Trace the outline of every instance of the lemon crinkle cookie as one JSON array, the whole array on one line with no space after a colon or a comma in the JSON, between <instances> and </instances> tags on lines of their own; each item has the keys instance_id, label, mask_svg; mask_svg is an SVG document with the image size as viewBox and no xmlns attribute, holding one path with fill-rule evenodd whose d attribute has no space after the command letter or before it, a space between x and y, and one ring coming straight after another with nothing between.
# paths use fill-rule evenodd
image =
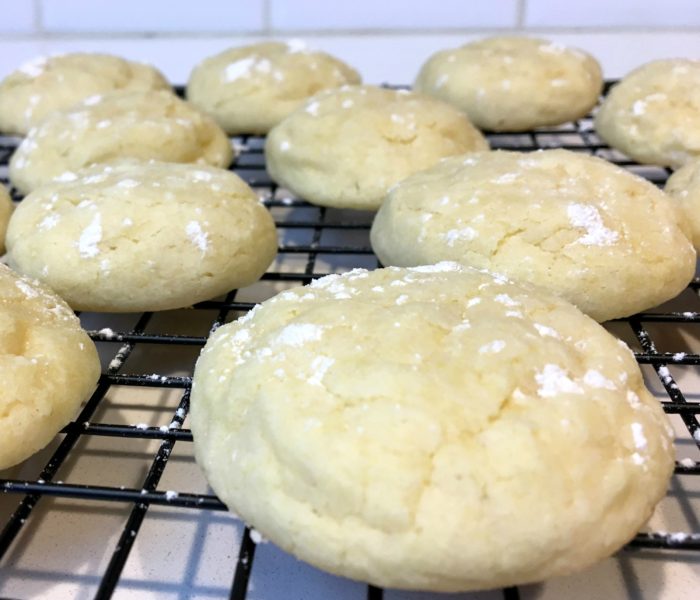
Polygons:
<instances>
[{"instance_id":1,"label":"lemon crinkle cookie","mask_svg":"<svg viewBox=\"0 0 700 600\"><path fill-rule=\"evenodd\" d=\"M347 86L322 92L311 98L271 131L266 141L265 152L269 172L273 179L311 203L338 208L377 209L389 187L416 171L429 167L444 157L488 148L488 143L461 112L447 104L422 95L370 86Z\"/></svg>"},{"instance_id":2,"label":"lemon crinkle cookie","mask_svg":"<svg viewBox=\"0 0 700 600\"><path fill-rule=\"evenodd\" d=\"M22 201L11 219L7 234L8 261L19 271L46 282L75 309L114 312L162 310L192 305L256 281L270 264L277 252L277 238L272 218L255 194L238 176L229 171L202 165L127 161L108 165L98 165L80 172L75 180L46 186L32 193Z\"/></svg>"},{"instance_id":3,"label":"lemon crinkle cookie","mask_svg":"<svg viewBox=\"0 0 700 600\"><path fill-rule=\"evenodd\" d=\"M232 148L226 135L212 119L170 92L162 91L127 91L89 98L69 110L53 113L29 133L12 156L9 168L10 178L14 186L24 193L56 180L69 181L75 177L75 171L95 163L102 163L121 158L154 159L171 162L192 163L196 162L221 167L227 167L232 159Z\"/></svg>"},{"instance_id":4,"label":"lemon crinkle cookie","mask_svg":"<svg viewBox=\"0 0 700 600\"><path fill-rule=\"evenodd\" d=\"M346 84L360 84L360 76L355 70L336 58L323 52L309 50L301 40L293 40L288 43L268 42L233 48L206 59L193 70L187 88L187 98L199 108L210 115L230 134L264 134L292 112L309 97L324 89L339 87Z\"/></svg>"},{"instance_id":5,"label":"lemon crinkle cookie","mask_svg":"<svg viewBox=\"0 0 700 600\"><path fill-rule=\"evenodd\" d=\"M441 51L435 54L423 65L415 82L415 89L455 105L466 113L476 126L493 131L522 131L548 125L557 125L582 117L588 113L597 102L603 83L600 66L594 58L585 52L545 40L523 37L502 36L483 39L455 49Z\"/></svg>"},{"instance_id":6,"label":"lemon crinkle cookie","mask_svg":"<svg viewBox=\"0 0 700 600\"><path fill-rule=\"evenodd\" d=\"M597 134L614 147L638 162L656 164L677 168L700 156L700 60L670 59L650 62L632 71L610 90L595 117L595 125Z\"/></svg>"},{"instance_id":7,"label":"lemon crinkle cookie","mask_svg":"<svg viewBox=\"0 0 700 600\"><path fill-rule=\"evenodd\" d=\"M8 223L14 207L13 203L7 190L3 185L0 185L0 253L4 253L5 249L5 237Z\"/></svg>"},{"instance_id":8,"label":"lemon crinkle cookie","mask_svg":"<svg viewBox=\"0 0 700 600\"><path fill-rule=\"evenodd\" d=\"M87 53L73 53L48 57L40 57L24 64L0 82L0 132L25 134L49 114L58 110L64 110L88 97L123 90L137 91L170 89L170 86L161 73L152 66L105 54Z\"/></svg>"},{"instance_id":9,"label":"lemon crinkle cookie","mask_svg":"<svg viewBox=\"0 0 700 600\"><path fill-rule=\"evenodd\" d=\"M2 382L0 397L0 425L4 434L0 437L0 470L18 464L48 444L52 439L76 414L80 405L92 391L100 374L100 365L95 345L81 327L78 319L66 304L53 292L37 282L17 275L4 265L0 265L0 375Z\"/></svg>"},{"instance_id":10,"label":"lemon crinkle cookie","mask_svg":"<svg viewBox=\"0 0 700 600\"><path fill-rule=\"evenodd\" d=\"M449 260L503 274L515 280L533 283L574 303L580 309L599 321L629 315L655 306L678 295L692 279L695 270L696 254L684 230L681 214L670 198L648 181L602 159L564 150L549 150L532 153L498 151L450 158L399 183L387 196L371 228L371 245L383 265L412 266Z\"/></svg>"},{"instance_id":11,"label":"lemon crinkle cookie","mask_svg":"<svg viewBox=\"0 0 700 600\"><path fill-rule=\"evenodd\" d=\"M659 404L645 388L639 368L629 349L569 303L538 291L451 262L411 269L393 268L333 275L279 294L236 322L219 328L208 341L195 369L190 417L197 459L218 497L264 536L292 554L330 572L388 587L456 591L521 584L578 571L615 552L639 530L664 494L674 466L672 431Z\"/></svg>"},{"instance_id":12,"label":"lemon crinkle cookie","mask_svg":"<svg viewBox=\"0 0 700 600\"><path fill-rule=\"evenodd\" d=\"M674 172L668 180L664 189L677 203L682 213L682 218L696 249L700 248L700 157Z\"/></svg>"}]
</instances>

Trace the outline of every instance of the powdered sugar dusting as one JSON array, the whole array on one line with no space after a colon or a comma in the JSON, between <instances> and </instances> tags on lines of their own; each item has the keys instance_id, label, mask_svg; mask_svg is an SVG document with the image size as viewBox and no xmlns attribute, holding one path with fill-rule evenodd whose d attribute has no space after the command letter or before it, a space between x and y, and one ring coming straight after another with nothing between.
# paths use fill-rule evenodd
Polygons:
<instances>
[{"instance_id":1,"label":"powdered sugar dusting","mask_svg":"<svg viewBox=\"0 0 700 600\"><path fill-rule=\"evenodd\" d=\"M425 273L449 272L460 271L464 269L464 267L458 263L453 261L442 261L433 265L425 265L416 267L412 267L407 270L411 271Z\"/></svg>"},{"instance_id":2,"label":"powdered sugar dusting","mask_svg":"<svg viewBox=\"0 0 700 600\"><path fill-rule=\"evenodd\" d=\"M42 231L46 231L52 229L57 225L60 220L60 215L55 213L47 215L38 225L38 228Z\"/></svg>"},{"instance_id":3,"label":"powdered sugar dusting","mask_svg":"<svg viewBox=\"0 0 700 600\"><path fill-rule=\"evenodd\" d=\"M635 446L635 448L639 449L643 449L647 447L647 440L645 436L643 431L643 427L641 423L635 423L637 422L631 424L631 429Z\"/></svg>"},{"instance_id":4,"label":"powdered sugar dusting","mask_svg":"<svg viewBox=\"0 0 700 600\"><path fill-rule=\"evenodd\" d=\"M598 371L594 369L590 369L585 374L583 380L584 383L589 386L595 388L614 390L616 389L614 382L606 378Z\"/></svg>"},{"instance_id":5,"label":"powdered sugar dusting","mask_svg":"<svg viewBox=\"0 0 700 600\"><path fill-rule=\"evenodd\" d=\"M192 243L196 245L204 254L207 250L208 246L208 234L202 230L200 223L197 221L190 221L185 228L186 234Z\"/></svg>"},{"instance_id":6,"label":"powdered sugar dusting","mask_svg":"<svg viewBox=\"0 0 700 600\"><path fill-rule=\"evenodd\" d=\"M312 360L311 364L312 374L308 379L309 384L314 385L321 386L326 373L331 366L335 363L335 359L325 356L318 356Z\"/></svg>"},{"instance_id":7,"label":"powdered sugar dusting","mask_svg":"<svg viewBox=\"0 0 700 600\"><path fill-rule=\"evenodd\" d=\"M466 241L470 241L478 237L478 232L474 229L470 227L466 227L461 229L451 229L443 236L446 241L448 246L452 247L459 240Z\"/></svg>"},{"instance_id":8,"label":"powdered sugar dusting","mask_svg":"<svg viewBox=\"0 0 700 600\"><path fill-rule=\"evenodd\" d=\"M224 72L224 80L227 82L232 82L242 77L250 77L250 72L256 61L256 57L250 57L238 60L228 65L227 66Z\"/></svg>"},{"instance_id":9,"label":"powdered sugar dusting","mask_svg":"<svg viewBox=\"0 0 700 600\"><path fill-rule=\"evenodd\" d=\"M18 69L18 71L29 77L33 78L37 77L43 73L45 69L48 59L49 58L45 56L41 56L26 62L21 65Z\"/></svg>"},{"instance_id":10,"label":"powdered sugar dusting","mask_svg":"<svg viewBox=\"0 0 700 600\"><path fill-rule=\"evenodd\" d=\"M292 323L284 328L278 335L274 341L274 344L286 345L296 347L301 347L307 342L320 340L323 332L321 327L310 323Z\"/></svg>"},{"instance_id":11,"label":"powdered sugar dusting","mask_svg":"<svg viewBox=\"0 0 700 600\"><path fill-rule=\"evenodd\" d=\"M543 369L535 374L535 380L539 386L538 395L542 397L554 397L561 393L566 393L583 394L583 389L574 381L569 377L567 372L558 365L549 363L543 367Z\"/></svg>"},{"instance_id":12,"label":"powdered sugar dusting","mask_svg":"<svg viewBox=\"0 0 700 600\"><path fill-rule=\"evenodd\" d=\"M501 352L505 347L507 343L503 340L493 340L493 341L480 347L478 350L480 354L491 353L496 353Z\"/></svg>"},{"instance_id":13,"label":"powdered sugar dusting","mask_svg":"<svg viewBox=\"0 0 700 600\"><path fill-rule=\"evenodd\" d=\"M20 279L15 282L16 287L28 298L33 298L39 296L39 292L35 288L24 281Z\"/></svg>"},{"instance_id":14,"label":"powdered sugar dusting","mask_svg":"<svg viewBox=\"0 0 700 600\"><path fill-rule=\"evenodd\" d=\"M533 323L533 325L540 335L544 337L551 337L557 339L561 339L560 334L554 329L548 326L541 324L537 323Z\"/></svg>"},{"instance_id":15,"label":"powdered sugar dusting","mask_svg":"<svg viewBox=\"0 0 700 600\"><path fill-rule=\"evenodd\" d=\"M606 246L611 245L618 241L619 237L618 232L608 229L603 223L602 218L598 210L595 206L576 203L568 204L567 211L568 217L572 226L586 229L586 233L575 242L587 246Z\"/></svg>"},{"instance_id":16,"label":"powdered sugar dusting","mask_svg":"<svg viewBox=\"0 0 700 600\"><path fill-rule=\"evenodd\" d=\"M101 241L102 237L101 217L100 213L96 213L91 222L83 231L77 243L79 253L82 258L90 258L95 256L100 253L97 244Z\"/></svg>"}]
</instances>

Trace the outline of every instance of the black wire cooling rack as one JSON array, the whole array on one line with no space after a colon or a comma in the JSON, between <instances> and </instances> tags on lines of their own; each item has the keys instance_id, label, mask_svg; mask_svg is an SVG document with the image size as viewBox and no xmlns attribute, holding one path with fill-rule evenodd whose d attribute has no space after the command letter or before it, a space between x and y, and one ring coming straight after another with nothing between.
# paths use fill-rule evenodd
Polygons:
<instances>
[{"instance_id":1,"label":"black wire cooling rack","mask_svg":"<svg viewBox=\"0 0 700 600\"><path fill-rule=\"evenodd\" d=\"M91 597L108 598L125 588L127 597L136 584L122 574L142 531L157 508L168 507L174 520L191 511L218 513L226 508L211 492L188 492L190 481L178 480L174 455L179 447L191 448L192 434L183 426L188 412L191 376L197 354L213 329L247 312L255 303L288 286L305 284L320 276L358 266L372 268L378 264L368 244L371 214L313 207L276 186L264 170L263 138L247 137L232 140L241 150L233 169L254 188L275 219L280 238L279 257L258 285L194 306L192 310L171 311L170 326L162 325L159 312L129 316L82 314L81 319L100 349L104 368L95 392L37 466L32 476L0 480L4 500L11 496L12 508L0 513L0 591L3 577L36 578L48 588L68 574L59 568L34 571L22 567L22 554L38 541L31 522L49 520L59 499L79 502L76 509L89 527L89 515L119 509L112 530L104 532L104 559L94 572L82 573ZM687 390L670 368L697 371L700 355L687 344L700 334L700 280L696 279L674 304L612 323L609 328L632 346L666 412L677 417L688 432L683 443L694 453L700 446L700 389ZM638 165L613 151L596 137L590 117L564 126L519 134L489 134L491 147L527 151L556 147L599 155L662 185L668 176L666 169ZM201 596L245 599L255 576L256 534L239 523L230 540L231 554L227 560L229 585L213 587L204 582L189 582ZM116 446L93 459L115 459L150 441L139 478L87 480L68 465L79 463L91 439L111 438ZM697 505L684 508L688 531L639 533L626 548L644 552L700 551ZM155 394L167 393L167 401L140 407L152 420L134 424L114 422L103 409L117 389L123 396L143 391ZM71 553L80 542L82 526L63 531L59 527L56 541ZM6 166L18 140L0 137L0 178L7 182ZM700 465L690 458L676 463L676 480L700 476ZM139 356L159 356L161 368L152 373L139 372ZM190 351L177 372L168 367L168 352L173 349ZM190 597L177 593L182 580L173 574L173 584L162 583L164 597ZM385 590L357 586L357 598L382 599ZM178 551L178 542L167 538L159 541L174 557ZM171 324L197 321L201 330L194 332ZM162 488L163 477L172 469L176 475L170 479L174 491ZM501 590L505 599L520 598L517 587ZM198 551L207 552L200 539ZM332 591L319 597L333 597Z\"/></svg>"}]
</instances>

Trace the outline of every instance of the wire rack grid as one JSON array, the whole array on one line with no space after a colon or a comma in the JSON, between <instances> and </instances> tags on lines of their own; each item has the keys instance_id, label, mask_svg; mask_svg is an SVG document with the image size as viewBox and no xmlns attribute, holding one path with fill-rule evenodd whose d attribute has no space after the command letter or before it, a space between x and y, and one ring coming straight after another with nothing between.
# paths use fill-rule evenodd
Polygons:
<instances>
[{"instance_id":1,"label":"wire rack grid","mask_svg":"<svg viewBox=\"0 0 700 600\"><path fill-rule=\"evenodd\" d=\"M98 346L104 369L96 389L77 417L48 449L0 478L0 596L10 598L48 597L269 598L407 598L412 596L334 578L291 559L269 544L255 544L256 537L209 490L193 462L190 430L186 426L193 364L208 335L222 324L238 318L257 303L290 286L305 284L320 276L357 267L375 268L378 264L368 244L372 214L314 207L276 186L265 171L262 137L243 137L231 141L242 150L232 169L254 188L275 219L280 238L279 257L259 283L185 310L130 315L80 314L81 320ZM675 423L679 456L669 500L674 506L660 526L635 536L621 556L651 557L660 562L677 561L697 569L700 546L700 467L697 460L700 443L700 380L697 376L700 363L700 280L695 279L680 297L658 309L608 324L609 329L632 346L649 385ZM489 134L491 147L525 151L557 147L598 155L662 185L669 174L665 169L638 165L607 147L595 135L590 117L564 126L519 134ZM535 597L530 585L459 597L477 599ZM5 137L0 138L0 179L7 181L6 165L19 140ZM623 587L644 590L639 577L622 564ZM215 568L209 568L208 553L216 553Z\"/></svg>"}]
</instances>

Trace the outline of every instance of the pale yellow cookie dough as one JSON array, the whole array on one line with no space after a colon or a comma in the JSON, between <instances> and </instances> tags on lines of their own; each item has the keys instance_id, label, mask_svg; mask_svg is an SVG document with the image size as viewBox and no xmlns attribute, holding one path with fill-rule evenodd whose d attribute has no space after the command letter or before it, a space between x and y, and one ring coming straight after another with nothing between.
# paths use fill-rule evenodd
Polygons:
<instances>
[{"instance_id":1,"label":"pale yellow cookie dough","mask_svg":"<svg viewBox=\"0 0 700 600\"><path fill-rule=\"evenodd\" d=\"M488 149L488 143L463 114L449 105L434 99L402 90L397 91L370 86L349 86L319 93L275 127L268 136L265 147L268 171L274 180L311 203L339 208L376 209L390 187L412 173L431 166L444 157L471 151Z\"/></svg>"},{"instance_id":2,"label":"pale yellow cookie dough","mask_svg":"<svg viewBox=\"0 0 700 600\"><path fill-rule=\"evenodd\" d=\"M5 236L8 223L14 207L7 189L0 183L0 254L4 253L5 247Z\"/></svg>"},{"instance_id":3,"label":"pale yellow cookie dough","mask_svg":"<svg viewBox=\"0 0 700 600\"><path fill-rule=\"evenodd\" d=\"M196 456L217 495L258 532L295 556L334 573L388 587L456 591L521 584L578 571L613 553L637 533L664 494L674 466L671 428L657 401L645 389L640 371L629 349L567 302L450 262L428 267L354 272L326 277L309 286L283 292L238 321L221 327L209 340L196 366L192 394L191 420Z\"/></svg>"},{"instance_id":4,"label":"pale yellow cookie dough","mask_svg":"<svg viewBox=\"0 0 700 600\"><path fill-rule=\"evenodd\" d=\"M37 282L17 275L4 265L0 265L0 379L3 383L0 398L0 470L16 465L48 444L53 438L76 414L81 404L92 392L100 373L100 365L95 345L81 328L79 320L65 303L52 291Z\"/></svg>"},{"instance_id":5,"label":"pale yellow cookie dough","mask_svg":"<svg viewBox=\"0 0 700 600\"><path fill-rule=\"evenodd\" d=\"M90 96L121 90L147 90L170 89L170 86L161 73L152 66L105 54L73 53L49 57L41 57L24 64L0 82L0 132L25 134L49 114L58 110L64 110Z\"/></svg>"},{"instance_id":6,"label":"pale yellow cookie dough","mask_svg":"<svg viewBox=\"0 0 700 600\"><path fill-rule=\"evenodd\" d=\"M125 162L93 167L80 172L74 181L47 186L32 193L21 202L10 221L7 237L8 259L13 268L50 284L75 310L126 312L168 309L192 305L254 282L264 273L277 252L277 238L273 220L251 189L236 175L231 172L207 166L152 162L146 163Z\"/></svg>"},{"instance_id":7,"label":"pale yellow cookie dough","mask_svg":"<svg viewBox=\"0 0 700 600\"><path fill-rule=\"evenodd\" d=\"M309 97L325 89L339 87L346 84L360 84L361 78L356 71L341 61L326 53L307 49L304 44L295 41L290 43L268 42L230 49L206 59L193 69L187 88L187 98L196 106L213 117L228 134L264 134L295 110Z\"/></svg>"},{"instance_id":8,"label":"pale yellow cookie dough","mask_svg":"<svg viewBox=\"0 0 700 600\"><path fill-rule=\"evenodd\" d=\"M700 156L700 60L671 59L650 62L632 71L610 90L596 115L595 122L596 131L601 138L636 161L643 163L657 164L678 168L694 158Z\"/></svg>"},{"instance_id":9,"label":"pale yellow cookie dough","mask_svg":"<svg viewBox=\"0 0 700 600\"><path fill-rule=\"evenodd\" d=\"M586 115L596 103L603 84L601 69L597 61L585 52L540 39L522 37L505 36L488 38L467 44L459 48L441 51L433 55L422 67L415 82L415 89L453 104L465 112L477 127L494 131L520 131L568 122Z\"/></svg>"},{"instance_id":10,"label":"pale yellow cookie dough","mask_svg":"<svg viewBox=\"0 0 700 600\"><path fill-rule=\"evenodd\" d=\"M682 213L682 218L689 231L690 236L696 249L700 249L700 158L685 165L675 172L668 180L665 187L665 192L678 202Z\"/></svg>"},{"instance_id":11,"label":"pale yellow cookie dough","mask_svg":"<svg viewBox=\"0 0 700 600\"><path fill-rule=\"evenodd\" d=\"M651 183L602 159L563 150L550 150L533 153L493 152L452 158L405 180L389 193L370 230L372 246L383 265L413 266L449 260L503 274L515 280L531 282L566 299L598 321L629 315L655 306L678 295L690 281L695 271L696 253L678 222L680 215L671 199Z\"/></svg>"},{"instance_id":12,"label":"pale yellow cookie dough","mask_svg":"<svg viewBox=\"0 0 700 600\"><path fill-rule=\"evenodd\" d=\"M209 117L168 91L149 91L145 92L115 92L101 97L95 96L68 110L51 114L24 139L12 157L9 170L11 181L18 190L25 193L55 180L68 181L75 177L75 171L93 164L122 158L153 159L182 163L203 163L225 168L230 164L233 154L229 140L219 126Z\"/></svg>"}]
</instances>

